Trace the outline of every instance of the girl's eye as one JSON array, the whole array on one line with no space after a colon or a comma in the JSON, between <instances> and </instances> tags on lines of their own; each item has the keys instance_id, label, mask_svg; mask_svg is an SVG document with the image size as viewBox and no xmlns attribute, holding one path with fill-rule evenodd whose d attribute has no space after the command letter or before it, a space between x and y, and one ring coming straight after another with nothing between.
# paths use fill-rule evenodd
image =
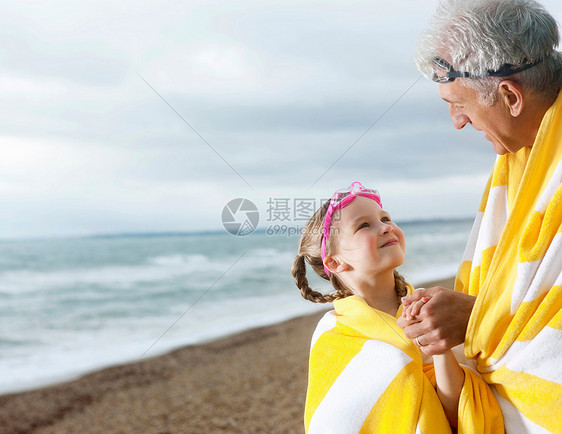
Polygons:
<instances>
[{"instance_id":1,"label":"girl's eye","mask_svg":"<svg viewBox=\"0 0 562 434\"><path fill-rule=\"evenodd\" d=\"M366 222L362 223L358 228L358 230L363 229L361 228L369 227L369 224Z\"/></svg>"},{"instance_id":2,"label":"girl's eye","mask_svg":"<svg viewBox=\"0 0 562 434\"><path fill-rule=\"evenodd\" d=\"M388 216L383 217L381 218L381 222L385 223L390 222L391 222L391 218Z\"/></svg>"}]
</instances>

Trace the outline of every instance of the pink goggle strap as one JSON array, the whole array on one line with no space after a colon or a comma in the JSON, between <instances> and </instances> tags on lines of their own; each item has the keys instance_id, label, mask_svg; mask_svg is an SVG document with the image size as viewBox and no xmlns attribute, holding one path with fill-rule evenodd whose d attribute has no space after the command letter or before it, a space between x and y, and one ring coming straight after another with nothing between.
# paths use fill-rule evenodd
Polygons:
<instances>
[{"instance_id":1,"label":"pink goggle strap","mask_svg":"<svg viewBox=\"0 0 562 434\"><path fill-rule=\"evenodd\" d=\"M342 209L354 200L357 195L369 198L373 200L382 208L382 203L379 195L370 190L364 189L362 185L358 182L355 182L350 185L349 194L342 199L336 202L338 195L343 194L340 192L336 192L329 205L326 214L323 227L323 233L321 245L321 257L323 261L326 256L326 244L329 238L329 233L333 214L338 209ZM330 271L324 264L324 269L327 275L330 276ZM359 191L355 191L354 187L357 183L359 186Z\"/></svg>"}]
</instances>

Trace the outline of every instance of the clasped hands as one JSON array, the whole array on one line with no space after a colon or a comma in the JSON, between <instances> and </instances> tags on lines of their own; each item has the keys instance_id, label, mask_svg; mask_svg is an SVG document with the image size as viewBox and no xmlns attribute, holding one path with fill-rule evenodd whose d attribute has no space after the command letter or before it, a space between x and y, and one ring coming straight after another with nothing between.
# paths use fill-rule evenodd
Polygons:
<instances>
[{"instance_id":1,"label":"clasped hands","mask_svg":"<svg viewBox=\"0 0 562 434\"><path fill-rule=\"evenodd\" d=\"M464 342L469 319L476 297L471 296L442 287L426 288L417 289L413 294L402 298L403 308L402 316L398 318L397 323L404 331L406 336L411 339L419 346L421 351L429 355L437 355Z\"/></svg>"}]
</instances>

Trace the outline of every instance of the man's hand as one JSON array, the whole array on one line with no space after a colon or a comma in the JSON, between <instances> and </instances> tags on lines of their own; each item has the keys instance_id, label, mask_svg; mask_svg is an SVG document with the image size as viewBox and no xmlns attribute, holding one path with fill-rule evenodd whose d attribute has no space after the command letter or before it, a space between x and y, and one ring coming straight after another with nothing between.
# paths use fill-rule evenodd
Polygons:
<instances>
[{"instance_id":1,"label":"man's hand","mask_svg":"<svg viewBox=\"0 0 562 434\"><path fill-rule=\"evenodd\" d=\"M467 326L476 297L471 296L442 287L433 287L426 289L420 289L411 295L403 298L404 313L397 321L398 325L403 328L407 337L419 343L421 351L429 355L440 354L449 349L464 342Z\"/></svg>"}]
</instances>

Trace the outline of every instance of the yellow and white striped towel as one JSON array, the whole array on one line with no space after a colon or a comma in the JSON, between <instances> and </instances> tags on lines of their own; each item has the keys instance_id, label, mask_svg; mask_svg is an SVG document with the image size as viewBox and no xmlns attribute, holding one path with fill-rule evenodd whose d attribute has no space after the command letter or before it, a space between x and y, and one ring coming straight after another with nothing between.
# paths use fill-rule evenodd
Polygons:
<instances>
[{"instance_id":1,"label":"yellow and white striped towel","mask_svg":"<svg viewBox=\"0 0 562 434\"><path fill-rule=\"evenodd\" d=\"M335 311L328 312L319 323L313 336L310 356L309 379L305 412L305 427L308 434L383 433L429 433L433 434L452 433L435 390L435 378L432 364L424 364L418 348L405 336L403 330L395 323L402 311L400 307L396 318L370 307L361 297L351 296L334 302ZM500 409L490 389L478 374L463 366L465 378L459 406L459 433L494 434L504 432Z\"/></svg>"},{"instance_id":2,"label":"yellow and white striped towel","mask_svg":"<svg viewBox=\"0 0 562 434\"><path fill-rule=\"evenodd\" d=\"M489 384L493 385L503 413L507 432L545 433L549 432L562 433L562 160L562 91L554 104L545 115L532 148L524 148L515 154L508 154L498 157L485 191L456 282L455 289L477 297L466 335L465 350L467 358L477 358L478 369Z\"/></svg>"}]
</instances>

